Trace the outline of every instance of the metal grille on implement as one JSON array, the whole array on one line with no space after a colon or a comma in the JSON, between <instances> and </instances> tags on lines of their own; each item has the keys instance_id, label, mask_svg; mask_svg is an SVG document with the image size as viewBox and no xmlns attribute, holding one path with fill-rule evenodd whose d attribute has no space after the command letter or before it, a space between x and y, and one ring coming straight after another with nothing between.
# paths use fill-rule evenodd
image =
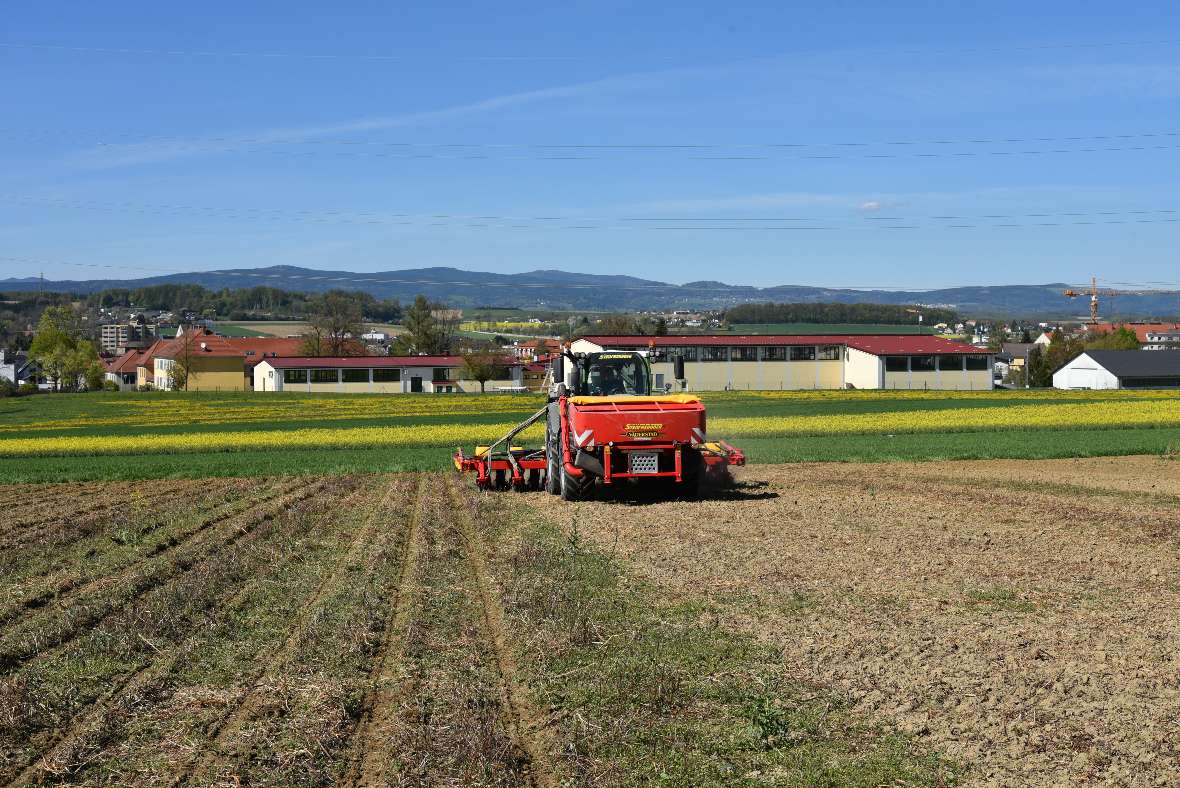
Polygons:
<instances>
[{"instance_id":1,"label":"metal grille on implement","mask_svg":"<svg viewBox=\"0 0 1180 788\"><path fill-rule=\"evenodd\" d=\"M631 452L628 456L629 460L630 472L643 474L658 473L658 453L652 452Z\"/></svg>"}]
</instances>

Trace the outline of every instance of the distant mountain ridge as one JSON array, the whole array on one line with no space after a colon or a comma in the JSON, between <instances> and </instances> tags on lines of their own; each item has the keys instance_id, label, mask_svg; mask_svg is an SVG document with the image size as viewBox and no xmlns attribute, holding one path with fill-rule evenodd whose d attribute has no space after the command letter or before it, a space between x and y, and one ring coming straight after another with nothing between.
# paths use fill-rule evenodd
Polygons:
<instances>
[{"instance_id":1,"label":"distant mountain ridge","mask_svg":"<svg viewBox=\"0 0 1180 788\"><path fill-rule=\"evenodd\" d=\"M360 289L379 297L409 301L419 294L460 307L486 306L586 310L719 309L752 302L813 302L915 304L952 307L967 316L1073 317L1085 314L1088 306L1080 299L1074 303L1062 295L1065 284L970 286L924 291L865 290L788 285L762 288L705 281L677 285L630 276L580 273L546 269L516 274L505 274L438 267L367 273L282 266L256 269L233 269L180 273L134 279L105 279L50 281L27 276L0 280L0 290L15 291L49 290L87 294L110 288L136 288L158 284L193 283L212 289L269 286L295 291L320 292L332 289ZM1103 304L1103 316L1172 318L1180 315L1180 291L1162 294L1123 296Z\"/></svg>"}]
</instances>

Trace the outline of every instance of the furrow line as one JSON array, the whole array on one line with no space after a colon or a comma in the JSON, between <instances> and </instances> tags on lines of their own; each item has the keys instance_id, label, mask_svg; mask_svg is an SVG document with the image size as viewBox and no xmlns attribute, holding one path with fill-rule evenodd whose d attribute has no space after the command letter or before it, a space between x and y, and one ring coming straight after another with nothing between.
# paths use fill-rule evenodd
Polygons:
<instances>
[{"instance_id":1,"label":"furrow line","mask_svg":"<svg viewBox=\"0 0 1180 788\"><path fill-rule=\"evenodd\" d=\"M53 642L44 649L32 644L0 647L0 673L6 674L35 658L46 658L58 652L82 631L99 624L115 611L138 600L158 582L166 582L177 575L188 571L195 565L195 561L213 549L229 547L259 525L273 519L297 504L312 497L324 487L325 481L310 483L280 499L275 507L257 514L243 523L227 539L203 543L188 562L174 560L166 567L160 567L157 571L145 573L129 584L130 593L101 605L70 622L63 631L49 636L46 640ZM89 585L78 592L82 594L89 590Z\"/></svg>"},{"instance_id":2,"label":"furrow line","mask_svg":"<svg viewBox=\"0 0 1180 788\"><path fill-rule=\"evenodd\" d=\"M427 482L427 476L419 475L410 517L404 535L399 564L397 586L393 592L390 612L385 624L380 649L374 657L371 687L362 704L362 709L348 750L353 756L346 784L364 786L382 784L389 753L381 745L397 711L397 702L404 694L399 668L404 659L405 635L416 590L415 579L421 546L421 522Z\"/></svg>"},{"instance_id":3,"label":"furrow line","mask_svg":"<svg viewBox=\"0 0 1180 788\"><path fill-rule=\"evenodd\" d=\"M374 505L352 538L348 547L337 559L292 623L289 635L279 646L259 656L260 670L251 680L252 686L231 714L220 722L210 739L196 752L190 762L179 769L174 779L178 783L190 782L195 777L214 767L224 755L228 745L241 731L243 726L257 714L265 699L265 689L294 660L297 647L322 609L324 602L337 587L342 576L372 541L384 523L382 516L401 487L396 479L389 484L384 494ZM363 487L350 497L340 509L349 510L349 503L369 495L371 491Z\"/></svg>"},{"instance_id":4,"label":"furrow line","mask_svg":"<svg viewBox=\"0 0 1180 788\"><path fill-rule=\"evenodd\" d=\"M34 759L11 784L16 785L32 784L57 771L52 764L93 734L102 730L109 716L126 698L135 697L172 671L178 660L197 647L205 636L192 636L169 649L158 652L154 659L117 680L89 707L83 716L54 738L49 751ZM264 573L255 572L247 581L231 592L217 598L213 604L221 614L235 611L270 578ZM296 554L288 552L281 564L289 563Z\"/></svg>"},{"instance_id":5,"label":"furrow line","mask_svg":"<svg viewBox=\"0 0 1180 788\"><path fill-rule=\"evenodd\" d=\"M136 568L153 559L175 551L187 544L192 543L215 526L288 495L306 484L297 480L271 490L259 498L243 497L227 503L224 511L204 517L190 528L173 534L130 562L116 568L114 574L88 580L85 576L65 577L51 587L42 589L17 601L11 601L5 609L0 609L0 624L5 624L25 611L39 609L56 600L61 603L68 603L71 598L95 592L115 582Z\"/></svg>"},{"instance_id":6,"label":"furrow line","mask_svg":"<svg viewBox=\"0 0 1180 788\"><path fill-rule=\"evenodd\" d=\"M518 667L508 644L503 619L503 609L487 569L483 545L477 526L479 512L473 501L458 489L453 478L447 474L445 481L448 492L455 504L451 514L458 522L458 531L465 548L467 562L478 592L484 635L491 647L500 680L501 704L504 711L504 722L515 744L527 758L527 773L531 784L540 788L556 788L559 782L541 737L543 725L518 678ZM467 517L461 515L458 510L466 510Z\"/></svg>"},{"instance_id":7,"label":"furrow line","mask_svg":"<svg viewBox=\"0 0 1180 788\"><path fill-rule=\"evenodd\" d=\"M12 534L9 539L0 539L0 550L17 551L33 547L60 550L96 535L104 525L127 516L124 512L115 513L114 518L107 517L108 510L99 510L80 522L75 518L70 518L68 537L46 540L46 534L58 535L51 528L64 523L63 519L56 519L34 527L30 530ZM162 501L169 507L165 514L173 513L179 508L192 507L192 493L188 490L172 490L143 496L130 504L135 507L141 507L146 504L154 505ZM232 481L212 489L201 488L202 497L219 496L232 489ZM152 526L140 532L141 538L150 535L162 524L162 518L148 519ZM241 500L247 494L243 492L239 498L212 504L209 509L228 505L235 500ZM29 579L46 575L54 570L50 567L44 571L25 577Z\"/></svg>"}]
</instances>

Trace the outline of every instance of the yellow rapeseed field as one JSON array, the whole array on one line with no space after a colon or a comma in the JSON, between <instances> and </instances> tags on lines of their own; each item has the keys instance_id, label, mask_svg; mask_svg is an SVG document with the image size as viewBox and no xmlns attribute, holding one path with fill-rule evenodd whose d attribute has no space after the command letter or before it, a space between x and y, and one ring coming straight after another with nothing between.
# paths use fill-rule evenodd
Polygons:
<instances>
[{"instance_id":1,"label":"yellow rapeseed field","mask_svg":"<svg viewBox=\"0 0 1180 788\"><path fill-rule=\"evenodd\" d=\"M6 427L0 440L0 456L135 454L333 448L383 448L474 445L496 439L541 402L538 397L478 396L287 398L268 400L134 399L102 400L111 412L86 417ZM713 416L708 421L709 436L737 441L743 437L960 432L1037 429L1180 427L1180 392L1104 392L1101 396L1035 395L1013 402L1010 397L948 392L908 392L905 401L964 399L965 407L909 407L879 412L857 412ZM705 402L748 402L760 399L805 400L882 400L881 393L839 392L769 392L708 395ZM538 425L521 434L521 442L540 444L544 428ZM343 422L336 426L297 426L309 422ZM102 427L117 426L121 434L102 434ZM217 428L236 423L247 426L236 430ZM499 415L480 424L475 416ZM127 426L144 428L129 434Z\"/></svg>"}]
</instances>

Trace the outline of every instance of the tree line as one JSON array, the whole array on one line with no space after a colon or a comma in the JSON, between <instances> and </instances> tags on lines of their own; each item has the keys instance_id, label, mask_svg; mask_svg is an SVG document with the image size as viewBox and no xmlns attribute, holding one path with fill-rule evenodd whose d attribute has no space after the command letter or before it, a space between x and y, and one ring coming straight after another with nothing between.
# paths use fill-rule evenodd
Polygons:
<instances>
[{"instance_id":1,"label":"tree line","mask_svg":"<svg viewBox=\"0 0 1180 788\"><path fill-rule=\"evenodd\" d=\"M725 320L732 324L773 323L836 323L859 324L917 324L917 313L922 315L924 324L953 323L959 319L957 313L951 309L930 307L864 303L761 303L737 305L725 311Z\"/></svg>"},{"instance_id":2,"label":"tree line","mask_svg":"<svg viewBox=\"0 0 1180 788\"><path fill-rule=\"evenodd\" d=\"M100 291L89 296L85 304L91 308L110 308L115 307L140 310L182 312L188 311L201 315L227 320L270 319L306 319L321 308L325 297L352 302L366 319L382 322L397 322L402 316L402 305L395 299L378 299L369 293L352 290L334 290L319 295L263 286L240 288L226 288L214 291L199 285L178 283L153 285L134 289L113 288Z\"/></svg>"}]
</instances>

